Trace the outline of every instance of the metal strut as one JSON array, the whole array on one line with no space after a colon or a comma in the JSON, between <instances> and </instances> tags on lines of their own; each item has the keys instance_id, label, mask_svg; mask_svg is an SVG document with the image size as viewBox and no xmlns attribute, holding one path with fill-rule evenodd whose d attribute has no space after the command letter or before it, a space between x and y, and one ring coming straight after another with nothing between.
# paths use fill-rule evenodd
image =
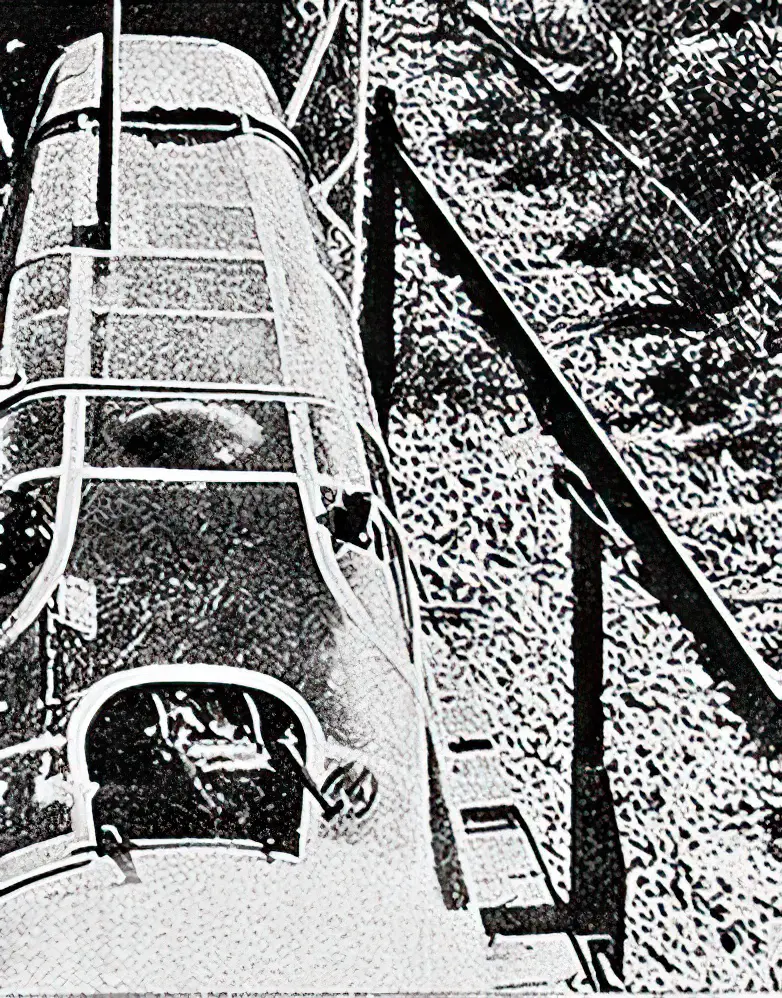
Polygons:
<instances>
[{"instance_id":1,"label":"metal strut","mask_svg":"<svg viewBox=\"0 0 782 998\"><path fill-rule=\"evenodd\" d=\"M75 232L74 244L97 249L110 250L114 241L113 235L117 220L115 216L116 176L116 162L120 123L120 115L117 73L121 19L121 0L107 0L106 20L102 32L101 93L99 113L99 142L96 205L98 219L97 226L93 231Z\"/></svg>"}]
</instances>

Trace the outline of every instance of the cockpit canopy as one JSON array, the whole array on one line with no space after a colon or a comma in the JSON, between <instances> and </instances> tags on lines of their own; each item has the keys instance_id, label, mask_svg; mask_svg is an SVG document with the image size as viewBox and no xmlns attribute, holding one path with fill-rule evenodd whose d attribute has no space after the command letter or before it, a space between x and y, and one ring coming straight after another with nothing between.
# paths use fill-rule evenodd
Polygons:
<instances>
[{"instance_id":1,"label":"cockpit canopy","mask_svg":"<svg viewBox=\"0 0 782 998\"><path fill-rule=\"evenodd\" d=\"M178 37L121 35L118 64L122 113L130 115L147 112L154 109L177 113L198 109L264 118L281 116L281 108L266 74L250 57L229 45L207 39ZM50 71L32 128L33 133L65 115L97 109L101 101L102 35L95 35L70 45Z\"/></svg>"}]
</instances>

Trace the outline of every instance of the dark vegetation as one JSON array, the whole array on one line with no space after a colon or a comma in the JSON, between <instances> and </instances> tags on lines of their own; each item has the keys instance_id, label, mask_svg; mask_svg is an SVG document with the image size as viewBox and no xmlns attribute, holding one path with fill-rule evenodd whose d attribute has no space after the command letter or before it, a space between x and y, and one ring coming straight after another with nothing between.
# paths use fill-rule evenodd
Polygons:
<instances>
[{"instance_id":1,"label":"dark vegetation","mask_svg":"<svg viewBox=\"0 0 782 998\"><path fill-rule=\"evenodd\" d=\"M566 184L576 190L605 163L606 150L619 162L622 156L574 123L585 116L600 125L644 164L628 162L617 209L564 249L561 260L625 274L638 268L652 275L656 291L648 300L603 315L594 335L632 339L656 333L673 346L674 357L637 387L637 404L621 415L622 430L645 424L655 412L660 421L687 427L731 420L750 396L755 403L759 453L767 451L775 409L782 397L774 360L782 350L779 262L782 256L778 151L782 134L782 32L778 0L650 0L609 0L599 5L557 5L534 1L501 0L490 7L509 39L544 71L520 73L520 82L560 115L565 130L541 131L540 123L511 95L498 94L493 102L475 100L469 127L449 136L448 145L478 160L493 161L499 147L515 161L496 181L497 188L520 191ZM467 5L461 5L461 20L452 4L444 4L440 30L452 36L470 27ZM502 49L489 40L471 54L472 66L504 60ZM556 80L557 94L545 93L546 79ZM667 199L654 184L664 184L673 196ZM465 66L452 66L458 76Z\"/></svg>"}]
</instances>

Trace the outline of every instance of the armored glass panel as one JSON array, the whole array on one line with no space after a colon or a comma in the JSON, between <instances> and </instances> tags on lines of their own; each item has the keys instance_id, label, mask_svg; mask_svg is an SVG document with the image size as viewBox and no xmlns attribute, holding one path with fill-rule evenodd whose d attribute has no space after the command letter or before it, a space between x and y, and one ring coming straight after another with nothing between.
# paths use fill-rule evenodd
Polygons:
<instances>
[{"instance_id":1,"label":"armored glass panel","mask_svg":"<svg viewBox=\"0 0 782 998\"><path fill-rule=\"evenodd\" d=\"M57 467L61 463L63 435L63 400L58 398L35 400L22 403L0 416L0 481L3 486L16 476L31 471Z\"/></svg>"},{"instance_id":2,"label":"armored glass panel","mask_svg":"<svg viewBox=\"0 0 782 998\"><path fill-rule=\"evenodd\" d=\"M134 216L132 208L128 213L128 225L124 232L129 246L162 249L192 249L226 251L250 250L255 251L260 249L252 210L248 207L201 204L164 204L154 201L148 201L142 211ZM130 227L134 221L141 224L135 231Z\"/></svg>"},{"instance_id":3,"label":"armored glass panel","mask_svg":"<svg viewBox=\"0 0 782 998\"><path fill-rule=\"evenodd\" d=\"M0 492L0 620L6 620L20 603L43 564L51 546L53 537L58 480L47 479L24 483L16 489Z\"/></svg>"},{"instance_id":4,"label":"armored glass panel","mask_svg":"<svg viewBox=\"0 0 782 998\"><path fill-rule=\"evenodd\" d=\"M99 580L97 595L97 635L93 641L70 646L56 665L55 691L65 706L57 716L67 717L68 696L105 675L105 662L121 660L124 668L163 662L205 662L251 668L291 684L308 700L326 729L338 720L331 710L333 698L327 684L331 635L340 613L314 559L298 489L293 483L256 483L89 481L85 486L69 572L83 580Z\"/></svg>"},{"instance_id":5,"label":"armored glass panel","mask_svg":"<svg viewBox=\"0 0 782 998\"><path fill-rule=\"evenodd\" d=\"M63 426L63 399L43 399L20 404L0 417L0 621L5 620L19 603L44 561L52 542L58 482L49 478L19 483L18 477L28 472L56 468L61 463Z\"/></svg>"},{"instance_id":6,"label":"armored glass panel","mask_svg":"<svg viewBox=\"0 0 782 998\"><path fill-rule=\"evenodd\" d=\"M210 470L253 471L295 471L287 415L284 404L280 402L215 401L188 399L136 399L94 398L89 401L86 462L94 467L133 467Z\"/></svg>"},{"instance_id":7,"label":"armored glass panel","mask_svg":"<svg viewBox=\"0 0 782 998\"><path fill-rule=\"evenodd\" d=\"M51 249L73 244L74 229L94 225L98 221L96 205L98 165L98 135L90 130L79 130L55 135L43 140L34 147L34 164L31 191L24 219L17 258L18 263Z\"/></svg>"},{"instance_id":8,"label":"armored glass panel","mask_svg":"<svg viewBox=\"0 0 782 998\"><path fill-rule=\"evenodd\" d=\"M17 271L12 279L9 292L8 314L13 322L58 310L67 311L69 302L71 263L69 255L49 256L33 261ZM9 324L7 319L6 330Z\"/></svg>"},{"instance_id":9,"label":"armored glass panel","mask_svg":"<svg viewBox=\"0 0 782 998\"><path fill-rule=\"evenodd\" d=\"M264 385L281 383L280 360L275 325L269 316L212 316L152 314L133 315L110 313L99 318L93 336L93 374L98 377L252 384Z\"/></svg>"},{"instance_id":10,"label":"armored glass panel","mask_svg":"<svg viewBox=\"0 0 782 998\"><path fill-rule=\"evenodd\" d=\"M248 189L233 140L197 131L177 132L164 130L124 131L121 137L119 162L120 232L124 246L209 250L260 250Z\"/></svg>"},{"instance_id":11,"label":"armored glass panel","mask_svg":"<svg viewBox=\"0 0 782 998\"><path fill-rule=\"evenodd\" d=\"M97 273L94 294L98 307L114 309L165 309L185 311L213 311L255 313L268 311L271 306L265 263L255 260L220 260L123 257L112 259L105 271Z\"/></svg>"},{"instance_id":12,"label":"armored glass panel","mask_svg":"<svg viewBox=\"0 0 782 998\"><path fill-rule=\"evenodd\" d=\"M122 108L125 112L160 107L168 109L212 107L216 109L260 115L279 115L279 108L267 81L258 67L244 54L227 46L204 39L145 37L122 37L120 48L120 75Z\"/></svg>"},{"instance_id":13,"label":"armored glass panel","mask_svg":"<svg viewBox=\"0 0 782 998\"><path fill-rule=\"evenodd\" d=\"M305 209L307 194L302 178L288 155L267 139L248 135L234 140L241 152L247 177L252 191L254 212L261 242L269 257L269 267L287 288L287 299L277 318L286 361L286 383L316 396L329 398L341 404L349 404L351 390L332 301L332 294L322 269L315 242L321 237L311 216Z\"/></svg>"},{"instance_id":14,"label":"armored glass panel","mask_svg":"<svg viewBox=\"0 0 782 998\"><path fill-rule=\"evenodd\" d=\"M7 333L7 340L3 350L3 368L6 373L16 373L29 382L45 379L62 377L64 373L65 351L69 316L64 312L50 313L39 317L34 315L14 322Z\"/></svg>"},{"instance_id":15,"label":"armored glass panel","mask_svg":"<svg viewBox=\"0 0 782 998\"><path fill-rule=\"evenodd\" d=\"M39 126L62 114L91 107L99 107L101 90L100 63L102 47L102 39L99 34L71 44L64 54L46 94L42 117L35 123Z\"/></svg>"},{"instance_id":16,"label":"armored glass panel","mask_svg":"<svg viewBox=\"0 0 782 998\"><path fill-rule=\"evenodd\" d=\"M145 129L123 129L120 144L120 180L124 197L145 196L163 203L200 202L222 204L250 204L249 191L235 154L234 143L217 133L163 128Z\"/></svg>"}]
</instances>

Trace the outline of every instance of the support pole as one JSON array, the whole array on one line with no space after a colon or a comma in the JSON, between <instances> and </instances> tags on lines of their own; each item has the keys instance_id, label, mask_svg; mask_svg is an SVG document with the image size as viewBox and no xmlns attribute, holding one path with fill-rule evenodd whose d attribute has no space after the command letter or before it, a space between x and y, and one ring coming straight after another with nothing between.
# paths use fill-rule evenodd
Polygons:
<instances>
[{"instance_id":1,"label":"support pole","mask_svg":"<svg viewBox=\"0 0 782 998\"><path fill-rule=\"evenodd\" d=\"M572 642L574 720L571 802L571 881L570 908L572 929L579 935L608 937L605 946L614 968L621 969L624 932L625 871L609 782L604 763L603 720L603 608L602 563L603 531L577 502L571 502L571 538L573 601Z\"/></svg>"},{"instance_id":2,"label":"support pole","mask_svg":"<svg viewBox=\"0 0 782 998\"><path fill-rule=\"evenodd\" d=\"M91 240L94 248L106 250L111 249L113 166L115 131L115 93L114 66L117 53L115 51L119 26L115 23L120 15L119 4L113 0L104 0L106 9L102 37L102 59L98 170L96 204L98 219L97 230Z\"/></svg>"},{"instance_id":3,"label":"support pole","mask_svg":"<svg viewBox=\"0 0 782 998\"><path fill-rule=\"evenodd\" d=\"M366 366L371 384L381 431L387 434L396 364L394 329L394 304L396 285L396 266L395 259L397 194L396 173L398 137L394 121L395 95L387 87L379 87L375 95L374 110L367 129L370 184L371 189L367 202L365 234L366 244L366 258L363 301L360 316L360 327Z\"/></svg>"}]
</instances>

